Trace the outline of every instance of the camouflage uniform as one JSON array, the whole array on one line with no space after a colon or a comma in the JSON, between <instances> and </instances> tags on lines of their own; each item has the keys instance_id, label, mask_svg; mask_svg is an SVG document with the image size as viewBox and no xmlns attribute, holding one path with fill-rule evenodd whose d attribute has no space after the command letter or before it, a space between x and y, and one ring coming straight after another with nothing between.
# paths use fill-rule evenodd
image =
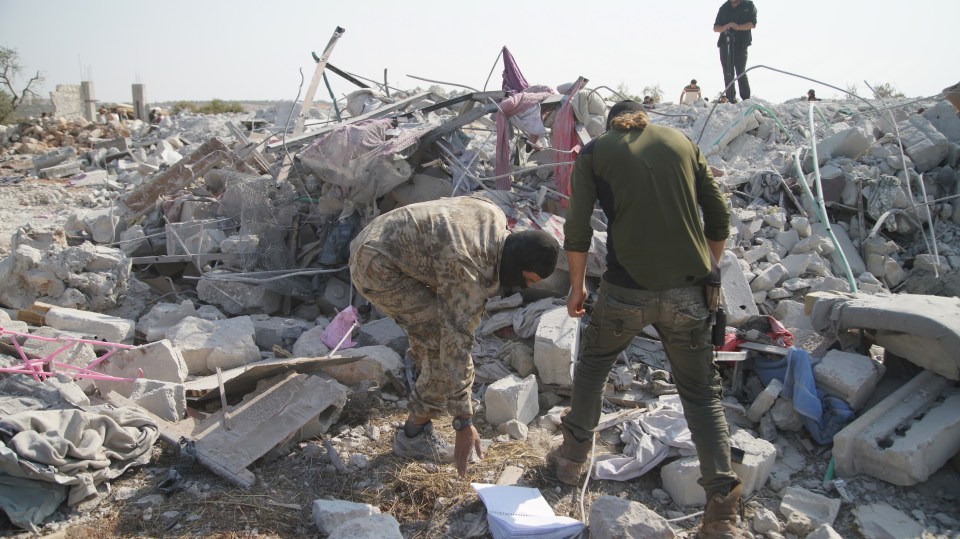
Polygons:
<instances>
[{"instance_id":1,"label":"camouflage uniform","mask_svg":"<svg viewBox=\"0 0 960 539\"><path fill-rule=\"evenodd\" d=\"M420 371L409 407L414 416L433 418L445 411L453 415L472 415L471 395L474 373L471 352L477 327L487 299L499 289L499 264L504 241L509 234L506 217L496 205L481 198L461 197L408 205L382 215L369 224L351 243L350 268L354 285L359 292L381 311L394 319L408 333L411 358Z\"/></svg>"}]
</instances>

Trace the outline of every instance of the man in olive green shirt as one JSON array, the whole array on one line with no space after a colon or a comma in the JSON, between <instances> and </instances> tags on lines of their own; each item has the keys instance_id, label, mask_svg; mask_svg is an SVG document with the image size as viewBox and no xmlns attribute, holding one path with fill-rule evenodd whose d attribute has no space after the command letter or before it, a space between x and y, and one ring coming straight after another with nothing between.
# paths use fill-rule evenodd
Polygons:
<instances>
[{"instance_id":1,"label":"man in olive green shirt","mask_svg":"<svg viewBox=\"0 0 960 539\"><path fill-rule=\"evenodd\" d=\"M669 127L650 125L641 103L627 101L616 104L608 115L608 130L585 146L577 159L572 178L572 191L564 229L571 287L567 305L570 317L584 316L586 260L593 232L590 219L597 201L607 218L607 269L602 278L599 296L583 334L581 351L576 364L570 410L562 419L563 444L551 453L559 480L576 485L582 472L599 417L604 384L617 357L646 325L652 324L658 332L667 355L701 465L702 480L708 501L699 538L742 538L737 519L741 493L740 480L731 468L729 432L721 403L720 377L712 358L709 313L703 284L722 254L729 227L729 209L698 148L682 133Z\"/></svg>"}]
</instances>

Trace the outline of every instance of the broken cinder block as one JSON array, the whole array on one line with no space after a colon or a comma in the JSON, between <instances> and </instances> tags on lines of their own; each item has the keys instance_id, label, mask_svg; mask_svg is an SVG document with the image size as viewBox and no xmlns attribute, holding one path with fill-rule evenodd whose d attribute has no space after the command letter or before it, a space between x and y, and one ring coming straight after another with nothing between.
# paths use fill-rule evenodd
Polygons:
<instances>
[{"instance_id":1,"label":"broken cinder block","mask_svg":"<svg viewBox=\"0 0 960 539\"><path fill-rule=\"evenodd\" d=\"M840 398L848 404L855 410L860 410L872 394L885 371L883 364L875 361L868 356L831 349L813 369L817 387L823 390L826 394Z\"/></svg>"},{"instance_id":2,"label":"broken cinder block","mask_svg":"<svg viewBox=\"0 0 960 539\"><path fill-rule=\"evenodd\" d=\"M536 416L539 411L537 378L532 375L524 378L514 375L510 375L495 382L488 387L484 395L484 400L487 421L492 425L497 425L513 420L517 420L524 424L529 424Z\"/></svg>"},{"instance_id":3,"label":"broken cinder block","mask_svg":"<svg viewBox=\"0 0 960 539\"><path fill-rule=\"evenodd\" d=\"M926 480L960 450L960 393L950 381L928 370L912 379L835 435L833 454L836 461L836 473L841 476L864 473L897 485L909 486Z\"/></svg>"}]
</instances>

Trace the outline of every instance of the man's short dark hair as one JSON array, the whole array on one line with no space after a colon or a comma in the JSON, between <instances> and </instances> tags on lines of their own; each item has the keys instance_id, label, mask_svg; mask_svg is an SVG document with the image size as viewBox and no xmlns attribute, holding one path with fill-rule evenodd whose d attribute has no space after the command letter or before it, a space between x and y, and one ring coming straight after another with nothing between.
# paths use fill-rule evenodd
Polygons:
<instances>
[{"instance_id":1,"label":"man's short dark hair","mask_svg":"<svg viewBox=\"0 0 960 539\"><path fill-rule=\"evenodd\" d=\"M522 271L532 271L543 279L549 277L555 270L559 256L559 243L553 236L543 230L525 230L510 234L505 240L499 276L502 286L507 289L517 287L525 287L526 283Z\"/></svg>"}]
</instances>

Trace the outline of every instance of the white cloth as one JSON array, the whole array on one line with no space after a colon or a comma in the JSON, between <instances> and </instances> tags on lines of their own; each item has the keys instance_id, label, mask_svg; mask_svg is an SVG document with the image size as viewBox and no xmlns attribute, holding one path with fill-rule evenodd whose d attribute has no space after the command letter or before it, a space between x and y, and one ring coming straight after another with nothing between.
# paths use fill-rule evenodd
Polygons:
<instances>
[{"instance_id":1,"label":"white cloth","mask_svg":"<svg viewBox=\"0 0 960 539\"><path fill-rule=\"evenodd\" d=\"M598 479L607 479L623 481L642 476L670 456L683 456L697 454L683 412L682 405L677 395L663 395L648 412L636 419L626 422L622 426L621 440L626 444L623 455L609 455L597 460L594 470L594 477Z\"/></svg>"}]
</instances>

